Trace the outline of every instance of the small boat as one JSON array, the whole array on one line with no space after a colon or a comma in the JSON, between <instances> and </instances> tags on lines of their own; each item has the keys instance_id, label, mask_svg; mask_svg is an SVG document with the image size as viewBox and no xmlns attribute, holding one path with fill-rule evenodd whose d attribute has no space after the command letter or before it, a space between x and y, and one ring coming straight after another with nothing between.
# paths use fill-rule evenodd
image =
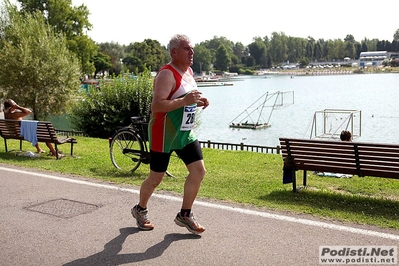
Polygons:
<instances>
[{"instance_id":1,"label":"small boat","mask_svg":"<svg viewBox=\"0 0 399 266\"><path fill-rule=\"evenodd\" d=\"M270 124L266 123L261 123L263 124L257 123L250 123L247 122L243 123L231 123L229 126L232 128L238 128L255 129L266 128L271 126Z\"/></svg>"},{"instance_id":2,"label":"small boat","mask_svg":"<svg viewBox=\"0 0 399 266\"><path fill-rule=\"evenodd\" d=\"M206 87L223 86L233 86L233 83L224 82L212 81L200 81L202 82L197 82L197 87Z\"/></svg>"}]
</instances>

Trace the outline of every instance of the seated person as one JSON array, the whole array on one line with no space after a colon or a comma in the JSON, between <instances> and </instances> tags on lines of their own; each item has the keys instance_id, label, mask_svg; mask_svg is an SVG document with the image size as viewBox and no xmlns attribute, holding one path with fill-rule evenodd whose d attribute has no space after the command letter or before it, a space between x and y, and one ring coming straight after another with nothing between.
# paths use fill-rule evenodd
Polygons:
<instances>
[{"instance_id":1,"label":"seated person","mask_svg":"<svg viewBox=\"0 0 399 266\"><path fill-rule=\"evenodd\" d=\"M32 111L24 107L19 106L16 102L11 99L8 99L4 104L4 118L7 119L18 120L22 120L22 118L30 114L31 114ZM56 151L53 146L52 143L48 143L46 142L47 147L49 148L52 155L52 156L56 156ZM38 143L35 146L37 150L38 153L44 153L45 151L41 149Z\"/></svg>"},{"instance_id":2,"label":"seated person","mask_svg":"<svg viewBox=\"0 0 399 266\"><path fill-rule=\"evenodd\" d=\"M341 142L342 141L347 141L352 142L352 135L350 131L344 130L343 130L340 135Z\"/></svg>"}]
</instances>

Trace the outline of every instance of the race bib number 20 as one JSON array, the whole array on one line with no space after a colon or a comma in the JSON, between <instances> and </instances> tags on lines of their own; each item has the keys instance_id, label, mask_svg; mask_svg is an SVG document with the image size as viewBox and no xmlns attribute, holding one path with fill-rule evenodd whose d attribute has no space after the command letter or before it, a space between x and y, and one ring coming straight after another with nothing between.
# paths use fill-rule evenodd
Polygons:
<instances>
[{"instance_id":1,"label":"race bib number 20","mask_svg":"<svg viewBox=\"0 0 399 266\"><path fill-rule=\"evenodd\" d=\"M193 129L195 124L196 105L191 105L193 106L185 106L180 130L183 131L188 131Z\"/></svg>"}]
</instances>

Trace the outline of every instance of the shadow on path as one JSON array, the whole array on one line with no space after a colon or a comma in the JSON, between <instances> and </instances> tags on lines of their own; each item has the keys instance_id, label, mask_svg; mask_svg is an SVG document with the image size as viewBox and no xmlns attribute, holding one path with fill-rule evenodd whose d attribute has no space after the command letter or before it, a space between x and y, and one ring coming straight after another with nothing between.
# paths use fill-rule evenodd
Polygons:
<instances>
[{"instance_id":1,"label":"shadow on path","mask_svg":"<svg viewBox=\"0 0 399 266\"><path fill-rule=\"evenodd\" d=\"M190 234L177 234L177 233L165 235L164 240L153 246L149 248L144 252L139 253L121 254L118 253L122 250L122 246L128 236L132 234L138 233L140 231L138 228L129 227L120 229L120 234L109 242L104 245L104 250L100 252L85 258L75 260L68 263L62 265L67 266L75 266L86 265L84 266L93 265L99 266L106 265L119 265L143 261L153 259L161 256L166 249L170 246L172 242L187 239L197 239L201 238L201 236Z\"/></svg>"}]
</instances>

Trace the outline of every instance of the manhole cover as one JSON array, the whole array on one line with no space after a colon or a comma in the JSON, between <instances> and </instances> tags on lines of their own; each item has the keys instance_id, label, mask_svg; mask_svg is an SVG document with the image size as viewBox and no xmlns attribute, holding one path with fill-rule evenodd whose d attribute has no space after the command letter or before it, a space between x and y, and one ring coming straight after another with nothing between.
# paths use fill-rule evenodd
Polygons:
<instances>
[{"instance_id":1,"label":"manhole cover","mask_svg":"<svg viewBox=\"0 0 399 266\"><path fill-rule=\"evenodd\" d=\"M89 213L100 207L96 205L65 199L55 199L28 207L26 209L37 212L51 215L62 218L70 218L79 215Z\"/></svg>"}]
</instances>

